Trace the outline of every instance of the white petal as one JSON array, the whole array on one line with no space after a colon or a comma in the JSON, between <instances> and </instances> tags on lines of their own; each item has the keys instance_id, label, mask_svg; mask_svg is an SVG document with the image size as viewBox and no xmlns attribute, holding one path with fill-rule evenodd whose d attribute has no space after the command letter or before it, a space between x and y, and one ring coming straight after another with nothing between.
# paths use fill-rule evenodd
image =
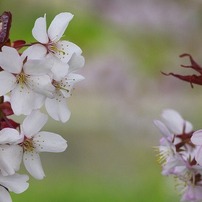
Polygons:
<instances>
[{"instance_id":1,"label":"white petal","mask_svg":"<svg viewBox=\"0 0 202 202\"><path fill-rule=\"evenodd\" d=\"M8 191L8 189L7 191L4 187L0 186L0 202L12 202L11 196L10 195Z\"/></svg>"},{"instance_id":2,"label":"white petal","mask_svg":"<svg viewBox=\"0 0 202 202\"><path fill-rule=\"evenodd\" d=\"M56 57L54 57L54 62L52 67L53 79L57 81L60 81L63 77L67 75L69 67L69 65L62 62Z\"/></svg>"},{"instance_id":3,"label":"white petal","mask_svg":"<svg viewBox=\"0 0 202 202\"><path fill-rule=\"evenodd\" d=\"M55 16L55 17L51 23L48 30L48 35L51 41L57 41L61 38L65 31L69 23L73 17L73 15L72 14L67 12L62 12L64 13L61 13Z\"/></svg>"},{"instance_id":4,"label":"white petal","mask_svg":"<svg viewBox=\"0 0 202 202\"><path fill-rule=\"evenodd\" d=\"M16 129L10 128L5 128L1 130L0 133L0 144L11 144L16 142L21 138L18 131Z\"/></svg>"},{"instance_id":5,"label":"white petal","mask_svg":"<svg viewBox=\"0 0 202 202\"><path fill-rule=\"evenodd\" d=\"M162 116L164 120L167 127L175 134L182 134L184 126L185 126L185 122L181 116L178 112L174 110L168 109L169 110L164 110L162 114Z\"/></svg>"},{"instance_id":6,"label":"white petal","mask_svg":"<svg viewBox=\"0 0 202 202\"><path fill-rule=\"evenodd\" d=\"M16 77L10 73L5 71L1 71L0 74L0 79L1 83L0 88L0 96L4 95L12 90L16 85Z\"/></svg>"},{"instance_id":7,"label":"white petal","mask_svg":"<svg viewBox=\"0 0 202 202\"><path fill-rule=\"evenodd\" d=\"M45 97L36 93L34 93L31 89L27 88L28 87L24 85L22 89L20 85L16 85L18 86L11 92L11 106L14 112L14 114L19 115L23 114L26 115L30 114L32 110L37 109L38 109L43 105Z\"/></svg>"},{"instance_id":8,"label":"white petal","mask_svg":"<svg viewBox=\"0 0 202 202\"><path fill-rule=\"evenodd\" d=\"M40 44L36 44L34 45L33 45L29 47L22 53L21 57L24 58L28 57L28 59L33 59L33 60L37 59L41 59L45 57L47 53L47 49L45 48L46 47Z\"/></svg>"},{"instance_id":9,"label":"white petal","mask_svg":"<svg viewBox=\"0 0 202 202\"><path fill-rule=\"evenodd\" d=\"M45 106L48 113L53 119L59 121L63 122L63 123L68 121L70 117L71 113L68 108L67 106L66 99L62 98L62 96L54 98L53 99L47 98L45 102Z\"/></svg>"},{"instance_id":10,"label":"white petal","mask_svg":"<svg viewBox=\"0 0 202 202\"><path fill-rule=\"evenodd\" d=\"M65 151L65 150L67 147L67 141L59 135L54 133L46 132L42 131L44 132L40 132L36 135L35 135L33 139L35 147L37 152L52 152L56 153Z\"/></svg>"},{"instance_id":11,"label":"white petal","mask_svg":"<svg viewBox=\"0 0 202 202\"><path fill-rule=\"evenodd\" d=\"M49 40L48 37L46 27L46 15L43 16L45 17L41 17L36 20L34 26L32 30L32 34L35 39L41 43L46 44L47 44Z\"/></svg>"},{"instance_id":12,"label":"white petal","mask_svg":"<svg viewBox=\"0 0 202 202\"><path fill-rule=\"evenodd\" d=\"M39 179L43 179L45 176L41 163L41 161L38 153L34 151L32 152L25 152L23 158L23 160L25 167L30 174L31 175L35 178L41 180Z\"/></svg>"},{"instance_id":13,"label":"white petal","mask_svg":"<svg viewBox=\"0 0 202 202\"><path fill-rule=\"evenodd\" d=\"M17 171L19 170L22 159L22 148L20 146L16 145L3 145L1 146L0 147L0 168L2 175L6 176L8 175L12 175Z\"/></svg>"},{"instance_id":14,"label":"white petal","mask_svg":"<svg viewBox=\"0 0 202 202\"><path fill-rule=\"evenodd\" d=\"M85 60L83 56L82 55L78 55L75 53L74 53L68 63L70 68L69 67L69 72L73 72L76 71L84 66L85 62Z\"/></svg>"},{"instance_id":15,"label":"white petal","mask_svg":"<svg viewBox=\"0 0 202 202\"><path fill-rule=\"evenodd\" d=\"M161 122L162 121L156 120L154 120L154 123L155 125L160 131L163 136L166 137L170 136L171 134L167 127L165 126L166 125Z\"/></svg>"},{"instance_id":16,"label":"white petal","mask_svg":"<svg viewBox=\"0 0 202 202\"><path fill-rule=\"evenodd\" d=\"M13 73L17 74L21 72L23 64L23 62L19 54L15 48L12 48L7 46L3 46L2 48L2 52L0 52L0 66L5 70L11 73Z\"/></svg>"},{"instance_id":17,"label":"white petal","mask_svg":"<svg viewBox=\"0 0 202 202\"><path fill-rule=\"evenodd\" d=\"M83 80L84 79L85 79L82 75L78 74L70 73L70 75L69 73L67 77L64 78L68 78L65 80L69 83L68 84L72 86L76 83Z\"/></svg>"},{"instance_id":18,"label":"white petal","mask_svg":"<svg viewBox=\"0 0 202 202\"><path fill-rule=\"evenodd\" d=\"M53 97L53 92L55 89L56 88L52 85L52 81L51 78L47 75L42 75L40 76L30 76L28 82L29 85L32 90L33 88L33 91L42 95L49 97Z\"/></svg>"},{"instance_id":19,"label":"white petal","mask_svg":"<svg viewBox=\"0 0 202 202\"><path fill-rule=\"evenodd\" d=\"M16 173L16 174L4 177L2 176L0 176L0 184L6 187L10 191L14 192L18 194L23 192L28 188L29 184L27 182L29 179L30 178L26 175L21 175Z\"/></svg>"},{"instance_id":20,"label":"white petal","mask_svg":"<svg viewBox=\"0 0 202 202\"><path fill-rule=\"evenodd\" d=\"M50 66L49 61L44 59L39 59L41 60L28 60L25 64L23 68L23 70L25 73L25 74L29 75L33 75L37 76L40 75L44 75L50 73L51 71L52 66Z\"/></svg>"},{"instance_id":21,"label":"white petal","mask_svg":"<svg viewBox=\"0 0 202 202\"><path fill-rule=\"evenodd\" d=\"M196 145L202 145L202 130L197 130L199 131L194 132L191 138L192 143Z\"/></svg>"},{"instance_id":22,"label":"white petal","mask_svg":"<svg viewBox=\"0 0 202 202\"><path fill-rule=\"evenodd\" d=\"M25 133L26 137L30 138L34 135L37 134L46 123L48 119L47 115L46 115L42 113L38 110L34 110L30 115L25 118L22 125L23 131Z\"/></svg>"},{"instance_id":23,"label":"white petal","mask_svg":"<svg viewBox=\"0 0 202 202\"><path fill-rule=\"evenodd\" d=\"M74 53L76 53L76 55L80 55L82 52L82 50L75 44L71 42L67 41L63 40L65 41L61 41L57 42L57 50L59 50L55 53L56 57L58 57L62 62L67 63L68 63Z\"/></svg>"},{"instance_id":24,"label":"white petal","mask_svg":"<svg viewBox=\"0 0 202 202\"><path fill-rule=\"evenodd\" d=\"M63 78L61 82L60 81L61 90L60 90L62 94L65 98L67 98L71 96L71 92L74 85L76 83L84 79L84 77L78 74L75 74L72 73L68 74L65 78L64 76L64 80Z\"/></svg>"},{"instance_id":25,"label":"white petal","mask_svg":"<svg viewBox=\"0 0 202 202\"><path fill-rule=\"evenodd\" d=\"M202 166L202 147L199 147L199 149L197 151L195 158L197 162L198 163L200 163L198 164Z\"/></svg>"},{"instance_id":26,"label":"white petal","mask_svg":"<svg viewBox=\"0 0 202 202\"><path fill-rule=\"evenodd\" d=\"M189 121L185 121L185 132L188 133L192 131L193 131L193 127L191 123Z\"/></svg>"}]
</instances>

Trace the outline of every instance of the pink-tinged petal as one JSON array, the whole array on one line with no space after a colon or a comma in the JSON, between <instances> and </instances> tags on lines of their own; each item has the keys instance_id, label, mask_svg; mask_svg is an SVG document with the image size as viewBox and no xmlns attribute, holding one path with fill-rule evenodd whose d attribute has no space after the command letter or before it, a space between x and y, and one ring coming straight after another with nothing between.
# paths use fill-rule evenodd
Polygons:
<instances>
[{"instance_id":1,"label":"pink-tinged petal","mask_svg":"<svg viewBox=\"0 0 202 202\"><path fill-rule=\"evenodd\" d=\"M37 152L52 152L56 153L65 151L67 147L67 141L59 135L54 133L47 132L41 131L43 132L40 132L36 135L35 135L33 139L35 148Z\"/></svg>"},{"instance_id":2,"label":"pink-tinged petal","mask_svg":"<svg viewBox=\"0 0 202 202\"><path fill-rule=\"evenodd\" d=\"M197 130L199 131L194 132L191 138L192 143L196 145L202 145L202 130Z\"/></svg>"},{"instance_id":3,"label":"pink-tinged petal","mask_svg":"<svg viewBox=\"0 0 202 202\"><path fill-rule=\"evenodd\" d=\"M175 134L182 134L185 123L185 122L181 116L177 111L170 109L168 109L163 111L162 116L164 120L167 127Z\"/></svg>"},{"instance_id":4,"label":"pink-tinged petal","mask_svg":"<svg viewBox=\"0 0 202 202\"><path fill-rule=\"evenodd\" d=\"M52 99L48 98L46 99L45 104L46 109L49 115L55 120L63 122L63 123L68 121L70 117L71 113L68 108L67 105L66 100L62 95Z\"/></svg>"},{"instance_id":5,"label":"pink-tinged petal","mask_svg":"<svg viewBox=\"0 0 202 202\"><path fill-rule=\"evenodd\" d=\"M20 146L16 145L4 145L0 146L0 167L1 173L3 176L12 175L17 171L19 170L22 159L22 148Z\"/></svg>"},{"instance_id":6,"label":"pink-tinged petal","mask_svg":"<svg viewBox=\"0 0 202 202\"><path fill-rule=\"evenodd\" d=\"M46 20L46 15L43 16L45 17L39 17L35 22L34 26L32 30L32 34L35 39L41 43L46 44L47 44L49 40L48 37L47 33Z\"/></svg>"},{"instance_id":7,"label":"pink-tinged petal","mask_svg":"<svg viewBox=\"0 0 202 202\"><path fill-rule=\"evenodd\" d=\"M10 73L5 71L1 71L0 74L0 79L1 83L0 88L0 96L4 95L11 91L16 85L16 77Z\"/></svg>"},{"instance_id":8,"label":"pink-tinged petal","mask_svg":"<svg viewBox=\"0 0 202 202\"><path fill-rule=\"evenodd\" d=\"M21 72L23 64L23 62L19 54L16 49L7 46L3 46L2 48L2 52L0 52L0 66L5 70L11 73L13 73L17 74Z\"/></svg>"},{"instance_id":9,"label":"pink-tinged petal","mask_svg":"<svg viewBox=\"0 0 202 202\"><path fill-rule=\"evenodd\" d=\"M197 150L195 157L196 160L198 164L202 166L202 147L199 147Z\"/></svg>"},{"instance_id":10,"label":"pink-tinged petal","mask_svg":"<svg viewBox=\"0 0 202 202\"><path fill-rule=\"evenodd\" d=\"M23 160L25 167L30 174L31 175L35 178L39 180L43 179L45 176L42 166L39 154L37 152L33 151L31 152L26 152L24 153Z\"/></svg>"},{"instance_id":11,"label":"pink-tinged petal","mask_svg":"<svg viewBox=\"0 0 202 202\"><path fill-rule=\"evenodd\" d=\"M163 136L167 138L167 137L171 136L171 134L167 127L166 128L165 124L158 120L154 120L154 124L160 131Z\"/></svg>"},{"instance_id":12,"label":"pink-tinged petal","mask_svg":"<svg viewBox=\"0 0 202 202\"><path fill-rule=\"evenodd\" d=\"M21 136L20 136L18 131L16 129L10 128L5 128L1 130L0 133L0 142L1 146L3 144L10 144L15 143L20 140Z\"/></svg>"},{"instance_id":13,"label":"pink-tinged petal","mask_svg":"<svg viewBox=\"0 0 202 202\"><path fill-rule=\"evenodd\" d=\"M33 112L25 118L22 125L23 131L25 133L26 137L30 138L32 137L39 132L46 123L48 119L47 115L46 115L42 113L38 110L33 110L35 111L31 111Z\"/></svg>"},{"instance_id":14,"label":"pink-tinged petal","mask_svg":"<svg viewBox=\"0 0 202 202\"><path fill-rule=\"evenodd\" d=\"M85 60L83 56L75 53L74 52L71 58L68 63L70 68L69 67L69 72L73 72L76 71L80 69L84 66L85 62Z\"/></svg>"},{"instance_id":15,"label":"pink-tinged petal","mask_svg":"<svg viewBox=\"0 0 202 202\"><path fill-rule=\"evenodd\" d=\"M55 54L55 56L59 58L62 62L67 63L69 62L74 53L76 53L76 55L81 55L82 51L77 45L71 42L64 40L62 41L60 41L56 43L57 49L58 50Z\"/></svg>"},{"instance_id":16,"label":"pink-tinged petal","mask_svg":"<svg viewBox=\"0 0 202 202\"><path fill-rule=\"evenodd\" d=\"M189 121L185 121L185 132L188 133L192 131L193 131L193 127L191 123Z\"/></svg>"},{"instance_id":17,"label":"pink-tinged petal","mask_svg":"<svg viewBox=\"0 0 202 202\"><path fill-rule=\"evenodd\" d=\"M33 45L29 47L22 53L21 57L25 59L27 57L32 60L42 59L46 56L47 52L47 48L43 45L39 44L34 44L36 45Z\"/></svg>"},{"instance_id":18,"label":"pink-tinged petal","mask_svg":"<svg viewBox=\"0 0 202 202\"><path fill-rule=\"evenodd\" d=\"M12 202L12 200L8 190L5 188L1 186L0 187L0 202Z\"/></svg>"},{"instance_id":19,"label":"pink-tinged petal","mask_svg":"<svg viewBox=\"0 0 202 202\"><path fill-rule=\"evenodd\" d=\"M16 173L16 174L4 177L2 176L0 176L0 184L6 187L8 190L18 194L24 192L29 186L30 185L26 182L30 179L29 178L27 175L21 175Z\"/></svg>"},{"instance_id":20,"label":"pink-tinged petal","mask_svg":"<svg viewBox=\"0 0 202 202\"><path fill-rule=\"evenodd\" d=\"M14 112L14 114L19 115L23 114L25 115L29 115L34 109L38 109L43 105L45 98L45 97L32 91L31 89L27 88L28 87L24 85L24 86L17 85L17 86L11 93L11 106Z\"/></svg>"},{"instance_id":21,"label":"pink-tinged petal","mask_svg":"<svg viewBox=\"0 0 202 202\"><path fill-rule=\"evenodd\" d=\"M63 35L69 23L73 17L73 15L72 14L67 12L62 12L64 13L61 13L55 16L55 17L51 23L48 29L48 35L50 39L50 40L55 42L59 40Z\"/></svg>"},{"instance_id":22,"label":"pink-tinged petal","mask_svg":"<svg viewBox=\"0 0 202 202\"><path fill-rule=\"evenodd\" d=\"M185 189L183 194L181 200L182 201L198 202L202 200L202 188L199 184L199 186L195 185L194 187L191 183L191 185L187 185L186 189Z\"/></svg>"}]
</instances>

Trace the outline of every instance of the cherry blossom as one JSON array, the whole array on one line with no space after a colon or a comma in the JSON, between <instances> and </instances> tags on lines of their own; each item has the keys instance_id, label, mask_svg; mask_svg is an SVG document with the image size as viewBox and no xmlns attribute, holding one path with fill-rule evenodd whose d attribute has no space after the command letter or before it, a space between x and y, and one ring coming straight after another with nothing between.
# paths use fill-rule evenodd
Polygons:
<instances>
[{"instance_id":1,"label":"cherry blossom","mask_svg":"<svg viewBox=\"0 0 202 202\"><path fill-rule=\"evenodd\" d=\"M177 185L181 190L182 196L181 201L188 201L197 202L202 200L201 188L202 182L202 168L196 157L202 154L197 152L199 148L193 144L198 143L195 145L202 145L201 142L202 132L198 131L194 132L192 124L188 121L184 120L180 114L174 110L168 109L163 111L162 116L163 122L156 120L154 122L155 126L159 129L162 135L158 149L159 155L158 153L159 158L158 160L162 166L162 174L169 176L174 176L177 181Z\"/></svg>"},{"instance_id":2,"label":"cherry blossom","mask_svg":"<svg viewBox=\"0 0 202 202\"><path fill-rule=\"evenodd\" d=\"M40 131L47 121L48 117L44 114L37 110L32 112L30 115L25 118L21 126L21 131L20 131L22 139L20 143L19 144L23 153L23 160L25 167L30 174L37 179L43 179L45 175L42 167L40 158L39 153L42 152L55 152L53 153L63 152L67 147L67 141L59 135L54 133L44 131Z\"/></svg>"},{"instance_id":3,"label":"cherry blossom","mask_svg":"<svg viewBox=\"0 0 202 202\"><path fill-rule=\"evenodd\" d=\"M28 56L31 59L37 59L46 57L48 54L49 60L52 60L53 66L52 70L54 75L60 79L66 75L68 71L68 63L73 60L77 61L77 65L83 66L84 62L84 57L80 54L82 54L80 47L73 43L65 40L61 40L61 36L62 37L69 23L73 17L72 13L64 12L55 16L47 31L47 27L46 20L46 16L38 18L35 22L32 32L33 36L39 43L35 43L24 51L23 55L24 57ZM65 64L59 64L60 62Z\"/></svg>"},{"instance_id":4,"label":"cherry blossom","mask_svg":"<svg viewBox=\"0 0 202 202\"><path fill-rule=\"evenodd\" d=\"M64 122L68 121L70 116L70 112L67 106L67 100L71 95L74 84L84 79L84 77L74 72L83 67L85 62L81 49L74 43L61 39L69 23L73 17L72 13L64 12L55 16L48 29L46 23L46 15L37 19L33 28L32 33L37 42L32 42L28 44L22 39L12 41L9 37L12 19L12 14L9 12L4 12L0 17L0 202L13 202L9 192L13 192L18 194L24 192L29 186L28 182L29 177L26 175L21 175L17 173L20 169L22 162L30 175L35 178L40 180L44 178L45 174L42 165L40 155L41 152L50 152L57 153L65 151L67 147L67 142L63 137L58 134L41 130L48 120L48 116L39 111L44 104L47 112L53 119ZM17 122L11 115L25 115L23 123Z\"/></svg>"},{"instance_id":5,"label":"cherry blossom","mask_svg":"<svg viewBox=\"0 0 202 202\"><path fill-rule=\"evenodd\" d=\"M53 83L53 84L55 88L54 94L54 98L49 98L47 97L45 102L45 106L48 113L52 118L58 121L65 122L69 120L71 113L68 108L67 105L67 97L68 99L71 95L71 92L74 85L76 83L84 79L84 77L78 74L70 73L61 80L59 81L54 80Z\"/></svg>"},{"instance_id":6,"label":"cherry blossom","mask_svg":"<svg viewBox=\"0 0 202 202\"><path fill-rule=\"evenodd\" d=\"M30 114L33 109L38 109L43 105L44 101L47 96L52 96L52 92L55 88L52 86L50 77L48 76L48 72L50 72L50 68L47 64L47 61L42 60L27 60L19 55L16 49L10 47L4 46L2 48L2 52L0 52L0 66L4 69L0 73L0 78L1 82L0 89L0 97L10 92L10 99L11 105L13 110L16 115L24 114L26 115Z\"/></svg>"}]
</instances>

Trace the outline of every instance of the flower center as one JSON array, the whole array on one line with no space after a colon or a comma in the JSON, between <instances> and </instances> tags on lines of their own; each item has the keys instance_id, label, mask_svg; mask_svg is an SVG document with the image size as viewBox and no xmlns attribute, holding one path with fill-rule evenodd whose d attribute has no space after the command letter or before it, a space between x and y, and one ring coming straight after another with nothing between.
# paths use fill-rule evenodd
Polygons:
<instances>
[{"instance_id":1,"label":"flower center","mask_svg":"<svg viewBox=\"0 0 202 202\"><path fill-rule=\"evenodd\" d=\"M25 73L21 72L20 74L16 76L17 80L17 84L18 82L22 87L24 83L25 84L27 81L27 75Z\"/></svg>"},{"instance_id":2,"label":"flower center","mask_svg":"<svg viewBox=\"0 0 202 202\"><path fill-rule=\"evenodd\" d=\"M54 54L57 53L64 55L65 55L65 52L64 51L59 49L57 46L58 45L52 42L51 41L48 45L48 47L47 47L50 52Z\"/></svg>"},{"instance_id":3,"label":"flower center","mask_svg":"<svg viewBox=\"0 0 202 202\"><path fill-rule=\"evenodd\" d=\"M71 90L67 89L69 86L63 82L62 81L58 82L54 80L53 81L52 83L54 87L58 90L65 90L68 94L70 91Z\"/></svg>"},{"instance_id":4,"label":"flower center","mask_svg":"<svg viewBox=\"0 0 202 202\"><path fill-rule=\"evenodd\" d=\"M22 144L23 150L26 151L30 152L33 151L35 147L34 148L33 140L31 139L26 138Z\"/></svg>"}]
</instances>

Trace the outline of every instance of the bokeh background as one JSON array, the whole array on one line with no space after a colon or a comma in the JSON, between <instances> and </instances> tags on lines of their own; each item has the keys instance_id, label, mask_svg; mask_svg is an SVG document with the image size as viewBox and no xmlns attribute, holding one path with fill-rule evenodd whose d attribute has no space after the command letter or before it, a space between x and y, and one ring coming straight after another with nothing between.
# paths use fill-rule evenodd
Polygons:
<instances>
[{"instance_id":1,"label":"bokeh background","mask_svg":"<svg viewBox=\"0 0 202 202\"><path fill-rule=\"evenodd\" d=\"M153 125L153 119L160 119L160 115L163 109L172 108L178 111L198 129L202 127L201 115L202 97L202 86L191 89L190 85L174 78L164 76L159 72L175 72L183 74L190 74L190 71L179 68L180 64L189 64L188 60L178 57L183 53L191 53L198 63L202 64L201 54L202 50L202 4L200 0L84 0L0 0L0 12L11 10L13 17L11 40L24 39L28 42L34 42L31 31L36 19L46 13L48 25L56 14L65 11L71 12L75 15L68 27L64 39L70 40L81 47L86 60L85 68L79 72L87 78L77 85L68 103L72 113L70 121L64 124L50 120L44 129L61 134L68 140L68 150L61 154L41 154L43 165L47 177L40 182L30 178L30 188L22 194L18 195L12 194L13 201L18 202L127 202L162 202L179 201L179 197L172 179L161 176L161 169L156 160L156 154L152 147L158 145L160 134Z\"/></svg>"}]
</instances>

